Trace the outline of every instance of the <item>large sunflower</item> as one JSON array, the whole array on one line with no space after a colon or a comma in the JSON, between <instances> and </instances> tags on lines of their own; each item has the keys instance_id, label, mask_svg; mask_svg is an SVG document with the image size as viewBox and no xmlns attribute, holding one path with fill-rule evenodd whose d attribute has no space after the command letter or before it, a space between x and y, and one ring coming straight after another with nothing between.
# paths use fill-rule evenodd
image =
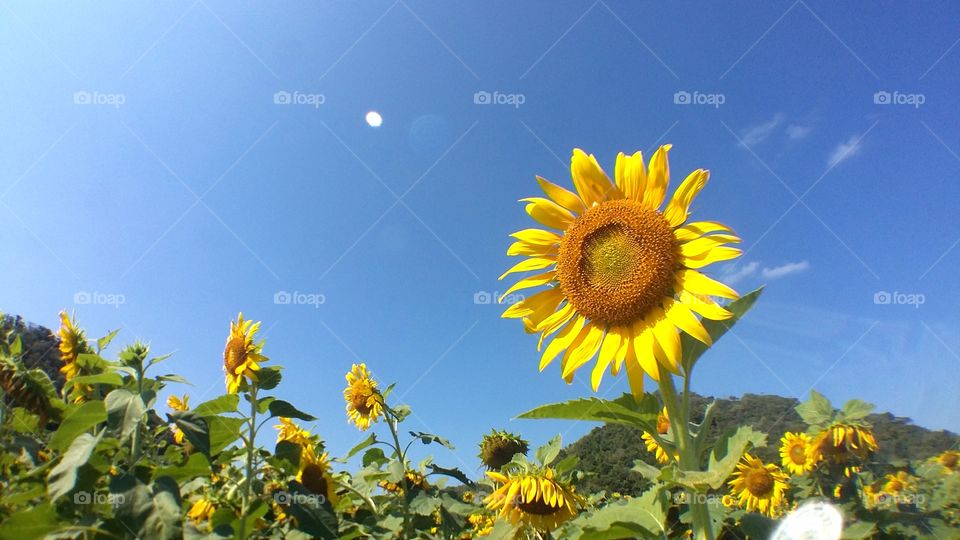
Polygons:
<instances>
[{"instance_id":1,"label":"large sunflower","mask_svg":"<svg viewBox=\"0 0 960 540\"><path fill-rule=\"evenodd\" d=\"M537 471L513 475L506 475L492 471L485 473L493 480L502 485L484 499L488 509L499 510L498 517L506 520L513 524L522 523L544 531L552 531L565 522L574 518L587 501L575 492L573 487L560 482L554 476L553 469L547 468L542 471Z\"/></svg>"},{"instance_id":2,"label":"large sunflower","mask_svg":"<svg viewBox=\"0 0 960 540\"><path fill-rule=\"evenodd\" d=\"M279 417L280 424L275 425L274 428L278 430L277 443L285 441L304 446L310 446L314 444L312 435L309 430L304 430L289 418L283 417Z\"/></svg>"},{"instance_id":3,"label":"large sunflower","mask_svg":"<svg viewBox=\"0 0 960 540\"><path fill-rule=\"evenodd\" d=\"M233 394L237 393L246 379L257 382L257 376L256 372L260 370L259 363L269 360L262 353L263 341L254 342L261 323L243 319L243 314L239 313L236 322L231 321L229 334L223 354L224 368L226 376L225 380L228 393Z\"/></svg>"},{"instance_id":4,"label":"large sunflower","mask_svg":"<svg viewBox=\"0 0 960 540\"><path fill-rule=\"evenodd\" d=\"M80 374L80 368L76 362L80 354L91 353L93 352L86 339L84 331L77 327L76 319L69 316L64 310L59 313L61 321L61 325L58 331L58 335L60 339L59 348L61 359L64 364L60 370L68 381Z\"/></svg>"},{"instance_id":5,"label":"large sunflower","mask_svg":"<svg viewBox=\"0 0 960 540\"><path fill-rule=\"evenodd\" d=\"M948 450L935 457L937 462L951 472L957 472L960 468L957 463L960 463L960 452L953 450Z\"/></svg>"},{"instance_id":6,"label":"large sunflower","mask_svg":"<svg viewBox=\"0 0 960 540\"><path fill-rule=\"evenodd\" d=\"M378 383L372 377L365 365L366 364L353 364L351 370L345 375L348 385L344 392L344 397L346 401L346 408L349 421L354 423L361 430L367 430L372 423L376 423L383 414L383 399L377 387Z\"/></svg>"},{"instance_id":7,"label":"large sunflower","mask_svg":"<svg viewBox=\"0 0 960 540\"><path fill-rule=\"evenodd\" d=\"M672 458L675 462L678 456L675 451L672 455L658 443L653 435L644 430L641 437L645 444L647 451L655 454L655 457L658 463L665 464L669 463ZM668 433L670 429L670 422L668 413L665 406L657 417L656 429L658 435L664 435Z\"/></svg>"},{"instance_id":8,"label":"large sunflower","mask_svg":"<svg viewBox=\"0 0 960 540\"><path fill-rule=\"evenodd\" d=\"M728 483L733 494L737 499L738 505L750 511L757 511L770 517L775 517L780 513L787 487L788 476L778 467L774 464L765 464L759 459L749 454L745 454L737 466L732 478Z\"/></svg>"},{"instance_id":9,"label":"large sunflower","mask_svg":"<svg viewBox=\"0 0 960 540\"><path fill-rule=\"evenodd\" d=\"M336 484L332 476L327 453L317 455L312 445L303 446L296 480L314 494L322 496L332 505L336 505L338 498L335 488Z\"/></svg>"},{"instance_id":10,"label":"large sunflower","mask_svg":"<svg viewBox=\"0 0 960 540\"><path fill-rule=\"evenodd\" d=\"M843 467L844 475L848 477L854 473L860 472L862 463L879 448L872 431L867 426L848 424L833 424L816 436L811 444L811 451L812 459L816 462L823 460L832 465Z\"/></svg>"},{"instance_id":11,"label":"large sunflower","mask_svg":"<svg viewBox=\"0 0 960 540\"><path fill-rule=\"evenodd\" d=\"M625 362L632 392L642 394L644 373L658 381L663 368L679 375L682 352L679 329L708 345L713 342L697 316L723 321L732 315L709 297L738 298L736 291L698 272L703 266L737 257L742 252L725 244L741 242L727 226L714 222L686 222L690 204L709 179L709 172L700 168L689 174L662 209L670 177L667 153L671 147L665 144L655 152L646 168L640 151L630 156L618 154L614 182L610 181L593 156L575 148L570 167L576 194L539 177L538 182L548 198L525 198L526 210L536 221L559 232L530 228L511 235L518 240L509 247L508 255L529 256L503 274L546 269L543 273L521 279L503 294L541 285L548 288L506 309L502 317L523 319L528 332L541 334L538 350L549 335L556 334L543 353L540 363L541 371L563 352L561 371L564 379L571 382L575 371L598 355L591 379L595 392L607 367L615 376Z\"/></svg>"},{"instance_id":12,"label":"large sunflower","mask_svg":"<svg viewBox=\"0 0 960 540\"><path fill-rule=\"evenodd\" d=\"M781 440L780 454L784 468L794 475L801 475L813 469L815 463L813 453L811 449L812 438L804 433L798 433L786 432Z\"/></svg>"}]
</instances>

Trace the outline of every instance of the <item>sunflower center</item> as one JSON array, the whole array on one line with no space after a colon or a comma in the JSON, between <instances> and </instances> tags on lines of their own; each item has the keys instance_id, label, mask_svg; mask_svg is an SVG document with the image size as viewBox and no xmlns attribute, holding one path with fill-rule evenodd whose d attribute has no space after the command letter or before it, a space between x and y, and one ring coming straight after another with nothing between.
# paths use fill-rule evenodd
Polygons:
<instances>
[{"instance_id":1,"label":"sunflower center","mask_svg":"<svg viewBox=\"0 0 960 540\"><path fill-rule=\"evenodd\" d=\"M958 464L958 458L960 458L960 454L954 453L947 453L942 456L941 461L942 465L947 468L952 469L956 468Z\"/></svg>"},{"instance_id":2,"label":"sunflower center","mask_svg":"<svg viewBox=\"0 0 960 540\"><path fill-rule=\"evenodd\" d=\"M662 435L667 433L669 429L670 425L669 419L663 415L658 415L657 423L656 427L658 434Z\"/></svg>"},{"instance_id":3,"label":"sunflower center","mask_svg":"<svg viewBox=\"0 0 960 540\"><path fill-rule=\"evenodd\" d=\"M795 445L790 448L789 453L790 457L794 463L798 464L802 464L806 462L806 453L804 447L799 445Z\"/></svg>"},{"instance_id":4,"label":"sunflower center","mask_svg":"<svg viewBox=\"0 0 960 540\"><path fill-rule=\"evenodd\" d=\"M678 257L672 228L662 215L631 200L614 200L597 204L581 215L565 234L560 244L557 260L557 277L563 292L576 310L591 320L611 325L620 325L634 322L648 313L667 296L671 295Z\"/></svg>"},{"instance_id":5,"label":"sunflower center","mask_svg":"<svg viewBox=\"0 0 960 540\"><path fill-rule=\"evenodd\" d=\"M246 346L245 339L239 336L229 338L225 347L224 354L224 364L229 374L236 374L235 370L242 365L246 355Z\"/></svg>"},{"instance_id":6,"label":"sunflower center","mask_svg":"<svg viewBox=\"0 0 960 540\"><path fill-rule=\"evenodd\" d=\"M313 493L319 495L325 495L327 491L327 481L324 468L320 465L316 464L307 464L301 473L301 482L305 487Z\"/></svg>"},{"instance_id":7,"label":"sunflower center","mask_svg":"<svg viewBox=\"0 0 960 540\"><path fill-rule=\"evenodd\" d=\"M903 482L898 479L894 479L889 482L887 487L889 491L896 492L902 491L904 488Z\"/></svg>"},{"instance_id":8,"label":"sunflower center","mask_svg":"<svg viewBox=\"0 0 960 540\"><path fill-rule=\"evenodd\" d=\"M541 497L537 497L530 501L524 500L515 505L526 514L537 515L550 515L562 510L559 506L556 507L548 505Z\"/></svg>"},{"instance_id":9,"label":"sunflower center","mask_svg":"<svg viewBox=\"0 0 960 540\"><path fill-rule=\"evenodd\" d=\"M351 401L352 406L359 414L366 416L371 412L372 406L367 404L372 393L365 388L360 387L356 387L352 390Z\"/></svg>"},{"instance_id":10,"label":"sunflower center","mask_svg":"<svg viewBox=\"0 0 960 540\"><path fill-rule=\"evenodd\" d=\"M770 493L774 485L775 481L770 472L763 468L758 467L750 470L746 473L745 480L745 484L748 490L753 495L757 497L765 497Z\"/></svg>"}]
</instances>

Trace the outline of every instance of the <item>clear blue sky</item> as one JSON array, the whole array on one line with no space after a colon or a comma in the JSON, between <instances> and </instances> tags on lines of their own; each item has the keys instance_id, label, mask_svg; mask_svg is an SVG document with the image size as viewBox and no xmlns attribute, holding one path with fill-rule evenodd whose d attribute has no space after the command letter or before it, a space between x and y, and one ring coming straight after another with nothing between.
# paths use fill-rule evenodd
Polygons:
<instances>
[{"instance_id":1,"label":"clear blue sky","mask_svg":"<svg viewBox=\"0 0 960 540\"><path fill-rule=\"evenodd\" d=\"M729 222L744 239L746 254L736 266L716 269L744 292L766 282L768 289L758 307L702 361L695 374L695 391L720 396L761 393L803 396L813 386L837 403L856 396L927 427L960 430L958 301L960 129L956 89L960 86L960 7L955 3L779 2L710 4L600 1L594 3L389 1L237 4L215 0L89 4L1 0L0 5L0 147L1 309L53 328L59 309L75 310L92 337L122 325L121 344L142 336L158 353L177 352L165 366L190 378L195 403L222 392L221 353L229 321L239 311L264 323L268 355L286 368L281 394L321 418L313 427L340 454L361 437L345 420L341 391L349 364L363 360L384 383L398 382L397 393L415 412L409 427L448 435L458 447L456 455L437 454L442 463L475 470L475 441L492 426L519 431L538 443L561 431L569 441L590 429L586 424L509 420L538 404L592 395L583 377L567 387L555 366L538 375L535 339L499 315L502 308L473 301L478 292L504 290L496 278L509 264L507 234L532 224L516 200L536 194L535 173L569 186L567 163L573 146L586 148L611 172L617 151L649 150L669 141L676 176L701 166L712 170L711 182L694 206L695 217ZM324 296L322 306L274 304L279 290ZM498 95L521 105L474 103L480 90ZM601 392L613 397L627 389L626 380L606 380ZM383 126L370 128L363 117L371 108L382 113ZM719 104L675 104L676 92ZM275 103L275 93L286 91L296 103ZM902 293L885 304L880 291Z\"/></svg>"}]
</instances>

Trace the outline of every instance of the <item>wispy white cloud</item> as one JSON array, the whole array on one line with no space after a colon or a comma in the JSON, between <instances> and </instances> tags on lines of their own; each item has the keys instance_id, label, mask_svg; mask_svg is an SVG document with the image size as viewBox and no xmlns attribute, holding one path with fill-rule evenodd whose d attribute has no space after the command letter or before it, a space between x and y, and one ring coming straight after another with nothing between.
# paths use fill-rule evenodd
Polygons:
<instances>
[{"instance_id":1,"label":"wispy white cloud","mask_svg":"<svg viewBox=\"0 0 960 540\"><path fill-rule=\"evenodd\" d=\"M778 127L783 123L784 117L782 113L776 113L770 120L750 127L743 131L740 137L743 146L752 146L760 143L764 141L774 134Z\"/></svg>"},{"instance_id":2,"label":"wispy white cloud","mask_svg":"<svg viewBox=\"0 0 960 540\"><path fill-rule=\"evenodd\" d=\"M725 267L721 274L721 281L733 285L755 274L759 268L760 264L758 261L754 261L741 265L732 264Z\"/></svg>"},{"instance_id":3,"label":"wispy white cloud","mask_svg":"<svg viewBox=\"0 0 960 540\"><path fill-rule=\"evenodd\" d=\"M810 265L808 261L802 261L798 262L793 262L773 267L766 267L762 269L761 274L762 278L767 279L777 279L792 274L803 272L809 269Z\"/></svg>"},{"instance_id":4,"label":"wispy white cloud","mask_svg":"<svg viewBox=\"0 0 960 540\"><path fill-rule=\"evenodd\" d=\"M791 124L786 128L787 136L792 140L798 140L804 138L810 134L813 130L813 125Z\"/></svg>"},{"instance_id":5,"label":"wispy white cloud","mask_svg":"<svg viewBox=\"0 0 960 540\"><path fill-rule=\"evenodd\" d=\"M828 166L833 167L855 155L861 150L861 136L855 135L845 142L840 143L832 152L828 159Z\"/></svg>"}]
</instances>

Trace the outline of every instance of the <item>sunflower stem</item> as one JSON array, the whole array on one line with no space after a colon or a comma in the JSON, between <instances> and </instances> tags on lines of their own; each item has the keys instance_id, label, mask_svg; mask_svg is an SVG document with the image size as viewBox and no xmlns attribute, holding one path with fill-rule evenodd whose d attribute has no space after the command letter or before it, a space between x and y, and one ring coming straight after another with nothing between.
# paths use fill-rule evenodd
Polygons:
<instances>
[{"instance_id":1,"label":"sunflower stem","mask_svg":"<svg viewBox=\"0 0 960 540\"><path fill-rule=\"evenodd\" d=\"M679 403L676 391L671 375L665 373L660 377L659 386L661 397L667 410L679 456L679 463L682 470L695 471L700 470L699 457L696 453L696 449L692 446L689 431L689 377L684 377L683 398ZM709 512L706 502L701 498L696 490L687 488L687 498L693 525L693 538L700 540L713 540L713 536Z\"/></svg>"},{"instance_id":2,"label":"sunflower stem","mask_svg":"<svg viewBox=\"0 0 960 540\"><path fill-rule=\"evenodd\" d=\"M406 470L405 453L401 450L401 446L398 435L397 426L399 420L393 413L391 409L385 407L388 413L387 422L394 441L394 448L396 456L404 470L404 474L401 480L404 489L401 496L403 507L403 538L409 538L409 504L407 498L409 491L409 487L406 480Z\"/></svg>"},{"instance_id":3,"label":"sunflower stem","mask_svg":"<svg viewBox=\"0 0 960 540\"><path fill-rule=\"evenodd\" d=\"M257 405L257 388L256 384L251 384L250 387L249 399L251 407L249 421L249 432L246 441L247 456L245 470L245 480L242 496L239 538L244 540L246 531L246 518L249 508L249 503L253 472L254 446L257 427L256 423Z\"/></svg>"}]
</instances>

